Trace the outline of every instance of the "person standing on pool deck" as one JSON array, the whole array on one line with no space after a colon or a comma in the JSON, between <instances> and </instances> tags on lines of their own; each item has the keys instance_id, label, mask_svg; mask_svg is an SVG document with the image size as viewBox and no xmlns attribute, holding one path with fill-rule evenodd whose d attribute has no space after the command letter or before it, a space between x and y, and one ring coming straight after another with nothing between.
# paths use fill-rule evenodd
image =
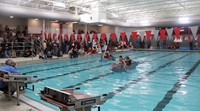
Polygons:
<instances>
[{"instance_id":1,"label":"person standing on pool deck","mask_svg":"<svg viewBox=\"0 0 200 111\"><path fill-rule=\"evenodd\" d=\"M14 74L21 74L21 72L16 68L17 64L11 59L9 59L5 61L5 65L1 67L0 66L0 71L2 71ZM4 82L1 80L0 81L0 90L3 91L3 92L8 90L8 85Z\"/></svg>"}]
</instances>

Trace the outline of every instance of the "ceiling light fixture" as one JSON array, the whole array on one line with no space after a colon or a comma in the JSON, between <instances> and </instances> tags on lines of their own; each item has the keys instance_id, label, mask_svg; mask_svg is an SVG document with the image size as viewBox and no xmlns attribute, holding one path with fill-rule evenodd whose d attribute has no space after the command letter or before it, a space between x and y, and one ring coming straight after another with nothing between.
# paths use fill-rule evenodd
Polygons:
<instances>
[{"instance_id":1,"label":"ceiling light fixture","mask_svg":"<svg viewBox=\"0 0 200 111\"><path fill-rule=\"evenodd\" d=\"M118 17L120 16L114 13L112 13L112 16L114 17Z\"/></svg>"},{"instance_id":2,"label":"ceiling light fixture","mask_svg":"<svg viewBox=\"0 0 200 111\"><path fill-rule=\"evenodd\" d=\"M10 16L10 18L14 18L14 16Z\"/></svg>"},{"instance_id":3,"label":"ceiling light fixture","mask_svg":"<svg viewBox=\"0 0 200 111\"><path fill-rule=\"evenodd\" d=\"M37 18L33 19L36 21L39 19Z\"/></svg>"},{"instance_id":4,"label":"ceiling light fixture","mask_svg":"<svg viewBox=\"0 0 200 111\"><path fill-rule=\"evenodd\" d=\"M184 24L190 23L189 17L180 17L179 19L179 23Z\"/></svg>"},{"instance_id":5,"label":"ceiling light fixture","mask_svg":"<svg viewBox=\"0 0 200 111\"><path fill-rule=\"evenodd\" d=\"M60 2L53 2L53 5L57 7L66 8L66 5L64 3Z\"/></svg>"},{"instance_id":6,"label":"ceiling light fixture","mask_svg":"<svg viewBox=\"0 0 200 111\"><path fill-rule=\"evenodd\" d=\"M149 21L147 20L144 20L140 21L140 23L142 26L146 26L150 25Z\"/></svg>"},{"instance_id":7,"label":"ceiling light fixture","mask_svg":"<svg viewBox=\"0 0 200 111\"><path fill-rule=\"evenodd\" d=\"M103 26L103 24L98 24L98 26Z\"/></svg>"}]
</instances>

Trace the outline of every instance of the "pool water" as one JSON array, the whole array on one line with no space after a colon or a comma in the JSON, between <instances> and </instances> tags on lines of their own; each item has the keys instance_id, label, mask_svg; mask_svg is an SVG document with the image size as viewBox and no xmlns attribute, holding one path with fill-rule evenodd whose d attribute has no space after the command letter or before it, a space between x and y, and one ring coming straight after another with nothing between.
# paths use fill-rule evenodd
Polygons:
<instances>
[{"instance_id":1,"label":"pool water","mask_svg":"<svg viewBox=\"0 0 200 111\"><path fill-rule=\"evenodd\" d=\"M62 89L68 87L80 87L81 89L77 91L95 96L103 94L108 94L107 100L101 107L101 111L199 111L200 89L200 76L198 72L200 72L200 59L199 53L195 52L170 52L148 51L130 51L128 52L115 53L115 57L118 57L120 55L124 56L128 56L135 61L139 61L141 63L134 69L130 70L127 72L113 73L109 68L113 61L103 62L99 62L100 58L100 55L86 56L81 58L75 59L69 59L30 65L19 66L20 70L25 74L31 76L38 76L37 81L34 83L28 85L35 85L35 91L33 92L27 90L25 96L42 103L55 109L59 109L58 108L45 102L41 101L38 93L46 86L52 87L58 89ZM93 111L97 111L97 109L93 107Z\"/></svg>"}]
</instances>

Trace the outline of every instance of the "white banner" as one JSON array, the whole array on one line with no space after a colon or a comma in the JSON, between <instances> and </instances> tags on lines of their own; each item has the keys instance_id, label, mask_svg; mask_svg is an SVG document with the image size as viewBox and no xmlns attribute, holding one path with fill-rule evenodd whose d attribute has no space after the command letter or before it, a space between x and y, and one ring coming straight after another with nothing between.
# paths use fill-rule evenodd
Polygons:
<instances>
[{"instance_id":1,"label":"white banner","mask_svg":"<svg viewBox=\"0 0 200 111\"><path fill-rule=\"evenodd\" d=\"M166 29L168 36L169 40L173 40L172 39L173 28L169 29L166 28Z\"/></svg>"},{"instance_id":2,"label":"white banner","mask_svg":"<svg viewBox=\"0 0 200 111\"><path fill-rule=\"evenodd\" d=\"M71 39L71 35L72 34L68 33L68 41Z\"/></svg>"},{"instance_id":3,"label":"white banner","mask_svg":"<svg viewBox=\"0 0 200 111\"><path fill-rule=\"evenodd\" d=\"M159 32L159 30L155 30L154 28L153 32L155 41L156 40L157 40Z\"/></svg>"},{"instance_id":4,"label":"white banner","mask_svg":"<svg viewBox=\"0 0 200 111\"><path fill-rule=\"evenodd\" d=\"M145 32L144 31L140 31L139 34L141 37L141 41L145 40L144 39Z\"/></svg>"},{"instance_id":5,"label":"white banner","mask_svg":"<svg viewBox=\"0 0 200 111\"><path fill-rule=\"evenodd\" d=\"M87 40L85 38L85 34L81 34L82 40L82 41Z\"/></svg>"},{"instance_id":6,"label":"white banner","mask_svg":"<svg viewBox=\"0 0 200 111\"><path fill-rule=\"evenodd\" d=\"M190 26L192 27L188 27L190 28L195 39L197 38L196 33L197 35L198 26Z\"/></svg>"},{"instance_id":7,"label":"white banner","mask_svg":"<svg viewBox=\"0 0 200 111\"><path fill-rule=\"evenodd\" d=\"M109 44L110 34L111 33L106 33L107 44Z\"/></svg>"},{"instance_id":8,"label":"white banner","mask_svg":"<svg viewBox=\"0 0 200 111\"><path fill-rule=\"evenodd\" d=\"M116 33L117 42L119 42L120 37L120 33Z\"/></svg>"},{"instance_id":9,"label":"white banner","mask_svg":"<svg viewBox=\"0 0 200 111\"><path fill-rule=\"evenodd\" d=\"M127 34L126 32L127 38L128 43L130 40L130 38L132 34L131 32L127 32Z\"/></svg>"},{"instance_id":10,"label":"white banner","mask_svg":"<svg viewBox=\"0 0 200 111\"><path fill-rule=\"evenodd\" d=\"M98 41L100 42L101 36L101 34L97 34Z\"/></svg>"}]
</instances>

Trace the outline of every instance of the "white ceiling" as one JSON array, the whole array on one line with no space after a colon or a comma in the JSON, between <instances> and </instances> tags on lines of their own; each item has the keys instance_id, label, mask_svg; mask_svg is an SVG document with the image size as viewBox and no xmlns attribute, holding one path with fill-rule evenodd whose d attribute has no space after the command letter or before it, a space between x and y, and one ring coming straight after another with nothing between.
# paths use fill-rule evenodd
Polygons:
<instances>
[{"instance_id":1,"label":"white ceiling","mask_svg":"<svg viewBox=\"0 0 200 111\"><path fill-rule=\"evenodd\" d=\"M40 9L51 10L55 12L60 12L76 14L81 15L79 14L90 13L92 12L94 7L99 6L101 6L103 10L107 15L108 19L124 21L124 22L131 23L139 25L146 24L146 22L151 23L148 25L155 25L158 23L166 23L171 22L176 23L180 17L189 17L191 20L196 19L200 19L200 0L0 0L1 5L2 4L6 4L19 6L26 7L36 8ZM65 8L53 5L53 4L57 3L63 3L65 4Z\"/></svg>"}]
</instances>

